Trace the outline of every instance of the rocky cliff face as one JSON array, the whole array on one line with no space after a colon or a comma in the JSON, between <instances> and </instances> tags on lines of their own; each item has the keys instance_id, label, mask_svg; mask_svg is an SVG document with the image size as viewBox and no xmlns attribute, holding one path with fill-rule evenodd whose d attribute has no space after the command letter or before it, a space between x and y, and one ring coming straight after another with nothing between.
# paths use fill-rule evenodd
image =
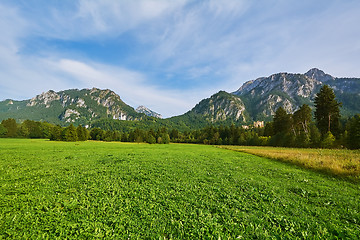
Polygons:
<instances>
[{"instance_id":1,"label":"rocky cliff face","mask_svg":"<svg viewBox=\"0 0 360 240\"><path fill-rule=\"evenodd\" d=\"M298 74L278 73L265 78L260 78L246 83L235 92L232 94L239 96L245 103L247 109L255 120L265 120L271 117L280 106L284 108L288 112L293 112L300 106L305 103L310 105L316 93L320 88L322 84L320 81L304 76L306 75Z\"/></svg>"},{"instance_id":2,"label":"rocky cliff face","mask_svg":"<svg viewBox=\"0 0 360 240\"><path fill-rule=\"evenodd\" d=\"M259 120L271 120L276 110L281 106L289 113L296 111L302 104L307 104L312 108L315 96L319 91L322 85L327 84L333 88L338 100L342 103L341 114L346 117L360 112L360 78L336 78L318 69L312 69L303 74L279 73L249 81L244 84L236 91L232 93L221 91L198 103L192 110L185 114L171 119L177 121L185 115L185 118L204 123L225 122L249 123ZM20 121L28 119L66 125L70 123L86 125L97 119L142 120L146 115L156 117L160 115L144 107L139 107L136 112L133 108L123 102L119 95L110 90L102 90L93 88L79 90L75 89L57 92L51 90L41 94L29 100L17 101L10 99L0 102L0 121L9 118L14 118Z\"/></svg>"},{"instance_id":3,"label":"rocky cliff face","mask_svg":"<svg viewBox=\"0 0 360 240\"><path fill-rule=\"evenodd\" d=\"M360 106L358 107L354 106L348 99L357 99L360 101L359 95L360 85L360 79L336 78L318 69L314 68L303 74L280 73L250 81L247 82L232 94L239 96L244 101L246 108L250 113L254 120L269 120L271 117L280 106L284 108L287 112L291 113L295 111L303 104L307 104L313 107L313 103L315 96L320 89L322 85L327 84L334 89L339 101L343 102L343 114L354 112L360 112Z\"/></svg>"},{"instance_id":4,"label":"rocky cliff face","mask_svg":"<svg viewBox=\"0 0 360 240\"><path fill-rule=\"evenodd\" d=\"M84 89L80 90L74 89L57 92L51 90L43 93L29 100L14 103L11 105L16 105L16 108L7 104L9 107L0 111L0 117L4 115L18 116L19 121L26 118L36 120L45 120L57 123L65 123L86 124L96 119L105 118L124 120L134 120L139 119L143 116L137 113L133 108L124 103L116 93L110 90L103 90L95 88L90 89ZM8 114L2 114L2 112Z\"/></svg>"},{"instance_id":5,"label":"rocky cliff face","mask_svg":"<svg viewBox=\"0 0 360 240\"><path fill-rule=\"evenodd\" d=\"M142 113L148 116L158 118L162 118L162 115L155 112L144 106L140 106L136 108L135 111L139 113Z\"/></svg>"},{"instance_id":6,"label":"rocky cliff face","mask_svg":"<svg viewBox=\"0 0 360 240\"><path fill-rule=\"evenodd\" d=\"M246 122L248 119L248 115L245 110L245 106L239 97L233 95L223 91L218 92L218 93L213 95L209 98L203 100L194 107L190 112L196 114L204 116L208 121L213 122L225 121L229 120L239 122Z\"/></svg>"},{"instance_id":7,"label":"rocky cliff face","mask_svg":"<svg viewBox=\"0 0 360 240\"><path fill-rule=\"evenodd\" d=\"M307 72L304 75L311 79L314 79L323 83L327 83L326 82L335 80L335 78L328 74L327 74L321 70L317 69L318 68L315 68L311 69Z\"/></svg>"},{"instance_id":8,"label":"rocky cliff face","mask_svg":"<svg viewBox=\"0 0 360 240\"><path fill-rule=\"evenodd\" d=\"M38 105L43 105L47 108L49 108L50 107L52 102L58 100L60 100L60 95L59 95L55 92L51 90L47 92L46 92L36 96L37 97L32 98L27 105L28 106L30 107Z\"/></svg>"}]
</instances>

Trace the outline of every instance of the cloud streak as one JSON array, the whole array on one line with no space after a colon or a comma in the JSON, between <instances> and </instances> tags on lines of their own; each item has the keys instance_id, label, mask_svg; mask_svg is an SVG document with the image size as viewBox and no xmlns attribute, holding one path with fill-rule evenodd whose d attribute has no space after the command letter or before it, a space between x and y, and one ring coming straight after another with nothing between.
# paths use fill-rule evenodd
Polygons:
<instances>
[{"instance_id":1,"label":"cloud streak","mask_svg":"<svg viewBox=\"0 0 360 240\"><path fill-rule=\"evenodd\" d=\"M358 27L360 2L356 1L309 1L272 1L228 0L224 1L210 0L197 1L187 0L143 0L127 1L95 0L61 1L55 3L51 1L26 1L19 3L8 0L4 0L0 5L0 26L3 33L0 37L0 93L3 99L7 98L24 99L49 89L60 90L71 88L89 88L94 87L109 88L115 91L131 106L145 105L166 116L182 114L193 107L198 101L220 90L235 91L245 81L282 71L293 72L304 72L313 67L318 67L335 76L360 76L359 62L360 64L360 31Z\"/></svg>"},{"instance_id":2,"label":"cloud streak","mask_svg":"<svg viewBox=\"0 0 360 240\"><path fill-rule=\"evenodd\" d=\"M185 96L189 99L190 96L175 90L171 91L165 91L158 89L154 86L148 85L146 83L146 76L139 73L120 68L116 68L98 64L88 64L68 59L62 59L58 62L53 63L54 68L58 71L61 71L69 75L69 77L80 82L80 86L94 86L104 89L108 88L120 94L123 100L128 103L136 106L146 103L155 110L168 113L167 117L177 114L177 109L189 109L189 105L186 101L180 100Z\"/></svg>"}]
</instances>

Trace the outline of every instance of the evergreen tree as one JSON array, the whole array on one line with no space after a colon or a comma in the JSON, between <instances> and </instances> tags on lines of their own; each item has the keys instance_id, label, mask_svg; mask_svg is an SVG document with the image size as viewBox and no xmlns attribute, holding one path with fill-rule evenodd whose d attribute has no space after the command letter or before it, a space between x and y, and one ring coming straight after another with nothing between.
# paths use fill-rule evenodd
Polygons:
<instances>
[{"instance_id":1,"label":"evergreen tree","mask_svg":"<svg viewBox=\"0 0 360 240\"><path fill-rule=\"evenodd\" d=\"M16 137L18 136L17 131L17 124L15 120L16 119L10 118L5 120L4 120L1 122L2 126L6 128L7 129L7 133L6 133L5 137L9 137L11 138Z\"/></svg>"},{"instance_id":2,"label":"evergreen tree","mask_svg":"<svg viewBox=\"0 0 360 240\"><path fill-rule=\"evenodd\" d=\"M141 143L139 142L144 142L144 138L145 136L144 131L140 130L142 129L136 128L134 131L134 140L132 141L136 142Z\"/></svg>"},{"instance_id":3,"label":"evergreen tree","mask_svg":"<svg viewBox=\"0 0 360 240\"><path fill-rule=\"evenodd\" d=\"M170 133L170 137L173 142L177 141L179 137L179 131L176 129L172 129Z\"/></svg>"},{"instance_id":4,"label":"evergreen tree","mask_svg":"<svg viewBox=\"0 0 360 240\"><path fill-rule=\"evenodd\" d=\"M319 147L320 145L321 138L321 134L319 130L314 123L312 124L311 124L309 128L310 130L310 143L311 147Z\"/></svg>"},{"instance_id":5,"label":"evergreen tree","mask_svg":"<svg viewBox=\"0 0 360 240\"><path fill-rule=\"evenodd\" d=\"M165 144L169 144L170 142L170 137L168 133L162 133L161 135L161 139L162 139L161 143Z\"/></svg>"},{"instance_id":6,"label":"evergreen tree","mask_svg":"<svg viewBox=\"0 0 360 240\"><path fill-rule=\"evenodd\" d=\"M298 147L308 147L310 144L310 131L309 127L311 123L311 119L312 117L311 113L311 109L308 105L304 104L300 107L300 109L295 112L292 117L293 119L293 125L295 137L295 146Z\"/></svg>"},{"instance_id":7,"label":"evergreen tree","mask_svg":"<svg viewBox=\"0 0 360 240\"><path fill-rule=\"evenodd\" d=\"M91 140L103 140L103 137L104 133L102 129L98 128L93 128L92 130L91 128L90 135Z\"/></svg>"},{"instance_id":8,"label":"evergreen tree","mask_svg":"<svg viewBox=\"0 0 360 240\"><path fill-rule=\"evenodd\" d=\"M294 137L291 131L293 129L291 114L287 114L287 112L281 107L279 107L276 112L274 117L273 124L273 132L274 136L271 139L271 145L276 146L291 146L294 141L293 137ZM252 142L251 140L251 145L254 145L257 140L256 138L253 138Z\"/></svg>"},{"instance_id":9,"label":"evergreen tree","mask_svg":"<svg viewBox=\"0 0 360 240\"><path fill-rule=\"evenodd\" d=\"M22 123L19 127L18 132L20 136L25 138L29 138L29 129L23 124Z\"/></svg>"},{"instance_id":10,"label":"evergreen tree","mask_svg":"<svg viewBox=\"0 0 360 240\"><path fill-rule=\"evenodd\" d=\"M287 112L281 107L279 107L275 113L274 119L273 122L273 131L275 135L280 133L282 134L286 134L290 132L292 124L291 115L287 114Z\"/></svg>"},{"instance_id":11,"label":"evergreen tree","mask_svg":"<svg viewBox=\"0 0 360 240\"><path fill-rule=\"evenodd\" d=\"M43 133L41 127L41 122L37 122L30 120L26 120L21 124L21 128L23 128L23 135L27 134L28 135L23 137L36 138L41 138L43 137Z\"/></svg>"},{"instance_id":12,"label":"evergreen tree","mask_svg":"<svg viewBox=\"0 0 360 240\"><path fill-rule=\"evenodd\" d=\"M310 138L310 134L308 134L304 132L300 132L295 138L295 145L296 147L305 148L310 146L311 139Z\"/></svg>"},{"instance_id":13,"label":"evergreen tree","mask_svg":"<svg viewBox=\"0 0 360 240\"><path fill-rule=\"evenodd\" d=\"M62 137L63 128L59 125L56 125L55 127L54 125L50 132L50 140L55 141L59 141L63 140Z\"/></svg>"},{"instance_id":14,"label":"evergreen tree","mask_svg":"<svg viewBox=\"0 0 360 240\"><path fill-rule=\"evenodd\" d=\"M273 126L273 122L269 122L265 124L264 133L263 135L266 136L273 136L274 134Z\"/></svg>"},{"instance_id":15,"label":"evergreen tree","mask_svg":"<svg viewBox=\"0 0 360 240\"><path fill-rule=\"evenodd\" d=\"M108 142L113 141L114 141L114 132L109 130L108 130L104 132L103 140Z\"/></svg>"},{"instance_id":16,"label":"evergreen tree","mask_svg":"<svg viewBox=\"0 0 360 240\"><path fill-rule=\"evenodd\" d=\"M127 133L123 133L121 136L121 142L128 142L129 141L128 138L128 134Z\"/></svg>"},{"instance_id":17,"label":"evergreen tree","mask_svg":"<svg viewBox=\"0 0 360 240\"><path fill-rule=\"evenodd\" d=\"M324 85L316 96L315 99L315 108L316 106L315 114L316 124L320 131L322 135L324 135L331 131L335 135L339 135L339 126L340 112L339 107L342 105L335 98L335 93L328 85Z\"/></svg>"},{"instance_id":18,"label":"evergreen tree","mask_svg":"<svg viewBox=\"0 0 360 240\"><path fill-rule=\"evenodd\" d=\"M300 107L300 109L296 111L293 115L293 119L296 131L300 134L303 132L308 136L309 134L309 126L311 122L312 115L311 114L311 109L308 105L304 104Z\"/></svg>"},{"instance_id":19,"label":"evergreen tree","mask_svg":"<svg viewBox=\"0 0 360 240\"><path fill-rule=\"evenodd\" d=\"M114 131L113 134L113 140L116 141L121 141L121 139L122 137L120 132L118 131Z\"/></svg>"},{"instance_id":20,"label":"evergreen tree","mask_svg":"<svg viewBox=\"0 0 360 240\"><path fill-rule=\"evenodd\" d=\"M42 134L42 138L47 138L49 139L51 135L52 128L55 126L51 124L46 122L41 122L40 126Z\"/></svg>"},{"instance_id":21,"label":"evergreen tree","mask_svg":"<svg viewBox=\"0 0 360 240\"><path fill-rule=\"evenodd\" d=\"M76 128L76 129L78 141L84 141L88 140L89 136L88 130L84 127L80 125Z\"/></svg>"},{"instance_id":22,"label":"evergreen tree","mask_svg":"<svg viewBox=\"0 0 360 240\"><path fill-rule=\"evenodd\" d=\"M5 137L7 134L7 130L0 122L0 137Z\"/></svg>"},{"instance_id":23,"label":"evergreen tree","mask_svg":"<svg viewBox=\"0 0 360 240\"><path fill-rule=\"evenodd\" d=\"M358 114L349 120L349 121L347 125L347 130L348 134L347 139L346 141L349 148L354 149L359 149L360 147L360 114Z\"/></svg>"},{"instance_id":24,"label":"evergreen tree","mask_svg":"<svg viewBox=\"0 0 360 240\"><path fill-rule=\"evenodd\" d=\"M149 132L146 137L146 142L150 144L155 144L156 143L156 139L154 135L153 134Z\"/></svg>"},{"instance_id":25,"label":"evergreen tree","mask_svg":"<svg viewBox=\"0 0 360 240\"><path fill-rule=\"evenodd\" d=\"M64 134L64 141L70 141L74 142L77 141L78 137L77 139L77 133L76 129L73 125L72 123L71 125L66 128L65 127Z\"/></svg>"}]
</instances>

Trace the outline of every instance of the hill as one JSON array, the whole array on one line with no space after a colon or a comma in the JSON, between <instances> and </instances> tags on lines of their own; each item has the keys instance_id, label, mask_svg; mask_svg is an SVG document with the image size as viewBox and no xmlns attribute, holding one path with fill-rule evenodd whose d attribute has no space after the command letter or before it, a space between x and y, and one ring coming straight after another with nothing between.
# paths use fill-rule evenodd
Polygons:
<instances>
[{"instance_id":1,"label":"hill","mask_svg":"<svg viewBox=\"0 0 360 240\"><path fill-rule=\"evenodd\" d=\"M240 97L223 91L219 91L219 92L211 96L210 98L204 99L198 103L195 107L184 115L187 116L192 115L196 115L201 118L210 123L223 122L244 123L250 120L249 114L247 112L244 104Z\"/></svg>"},{"instance_id":2,"label":"hill","mask_svg":"<svg viewBox=\"0 0 360 240\"><path fill-rule=\"evenodd\" d=\"M254 121L263 120L267 121L271 120L276 110L281 106L289 113L293 113L303 104L307 104L314 109L314 99L321 86L326 84L333 88L338 100L342 103L341 113L345 118L360 112L360 78L336 78L318 69L314 68L303 74L283 73L278 73L246 82L236 91L231 93L221 91L201 101L185 114L161 120L161 115L141 105L136 110L122 101L119 95L109 89L103 90L95 88L78 90L74 89L57 92L51 90L36 96L30 100L16 101L10 99L0 102L0 121L9 118L14 118L19 122L28 119L38 121L45 121L61 125L78 124L116 129L130 129L138 127L145 129L162 127L175 128L183 130L198 129L210 124L214 125L227 124L249 124Z\"/></svg>"},{"instance_id":3,"label":"hill","mask_svg":"<svg viewBox=\"0 0 360 240\"><path fill-rule=\"evenodd\" d=\"M119 95L109 89L103 90L95 88L90 89L81 89L83 90L74 89L57 92L51 90L38 95L31 99L22 101L7 100L0 102L0 119L14 118L19 121L27 119L38 121L46 121L57 124L66 125L72 123L76 125L81 124L86 125L90 124L93 120L104 119L131 120L140 120L146 115L138 113L131 107L122 101Z\"/></svg>"},{"instance_id":4,"label":"hill","mask_svg":"<svg viewBox=\"0 0 360 240\"><path fill-rule=\"evenodd\" d=\"M231 93L240 97L244 103L246 108L253 120L270 120L278 107L283 107L287 112L291 113L299 109L302 104L307 104L314 108L314 99L322 85L326 84L333 88L338 100L342 103L342 115L347 116L351 116L360 112L360 104L355 104L360 102L360 78L336 78L329 75L318 69L314 68L303 74L281 73L274 74L268 77L263 77L246 82L236 91Z\"/></svg>"}]
</instances>

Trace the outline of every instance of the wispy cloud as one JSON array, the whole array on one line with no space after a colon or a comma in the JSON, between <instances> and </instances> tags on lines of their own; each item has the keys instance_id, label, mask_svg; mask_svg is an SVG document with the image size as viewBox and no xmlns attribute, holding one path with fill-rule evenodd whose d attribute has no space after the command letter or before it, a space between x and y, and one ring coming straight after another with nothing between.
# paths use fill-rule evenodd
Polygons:
<instances>
[{"instance_id":1,"label":"wispy cloud","mask_svg":"<svg viewBox=\"0 0 360 240\"><path fill-rule=\"evenodd\" d=\"M82 83L78 85L85 86L95 86L104 89L108 88L118 93L126 103L136 106L147 103L148 106L159 112L164 112L166 117L179 114L179 110L183 112L189 110L191 103L195 100L190 93L173 90L164 91L146 83L146 76L140 73L117 67L112 67L100 64L92 63L87 63L66 59L62 59L58 62L52 64L55 71L60 71L69 75L70 78ZM185 97L189 101L184 101Z\"/></svg>"},{"instance_id":2,"label":"wispy cloud","mask_svg":"<svg viewBox=\"0 0 360 240\"><path fill-rule=\"evenodd\" d=\"M186 0L176 0L172 1L162 0L136 0L132 1L94 0L78 0L68 4L59 6L46 2L42 12L45 16L35 18L35 22L38 26L38 34L46 37L50 37L62 39L72 39L97 38L101 39L111 37L115 37L127 31L135 29L140 25L155 20L164 16L170 15L178 8L185 4ZM48 21L43 21L45 17Z\"/></svg>"},{"instance_id":3,"label":"wispy cloud","mask_svg":"<svg viewBox=\"0 0 360 240\"><path fill-rule=\"evenodd\" d=\"M28 98L48 89L60 90L70 88L96 87L109 88L117 92L125 101L133 106L143 104L167 116L181 114L187 111L200 100L220 90L235 91L245 81L281 71L294 72L304 72L313 67L318 67L336 76L360 76L359 60L360 52L360 30L357 25L360 20L360 1L321 0L317 1L275 1L227 0L223 1L211 0L196 1L190 0L141 0L127 1L97 0L59 1L55 2L42 0L17 2L5 0L0 5L0 27L2 31L0 38L0 93L3 98ZM99 56L102 49L106 52Z\"/></svg>"}]
</instances>

